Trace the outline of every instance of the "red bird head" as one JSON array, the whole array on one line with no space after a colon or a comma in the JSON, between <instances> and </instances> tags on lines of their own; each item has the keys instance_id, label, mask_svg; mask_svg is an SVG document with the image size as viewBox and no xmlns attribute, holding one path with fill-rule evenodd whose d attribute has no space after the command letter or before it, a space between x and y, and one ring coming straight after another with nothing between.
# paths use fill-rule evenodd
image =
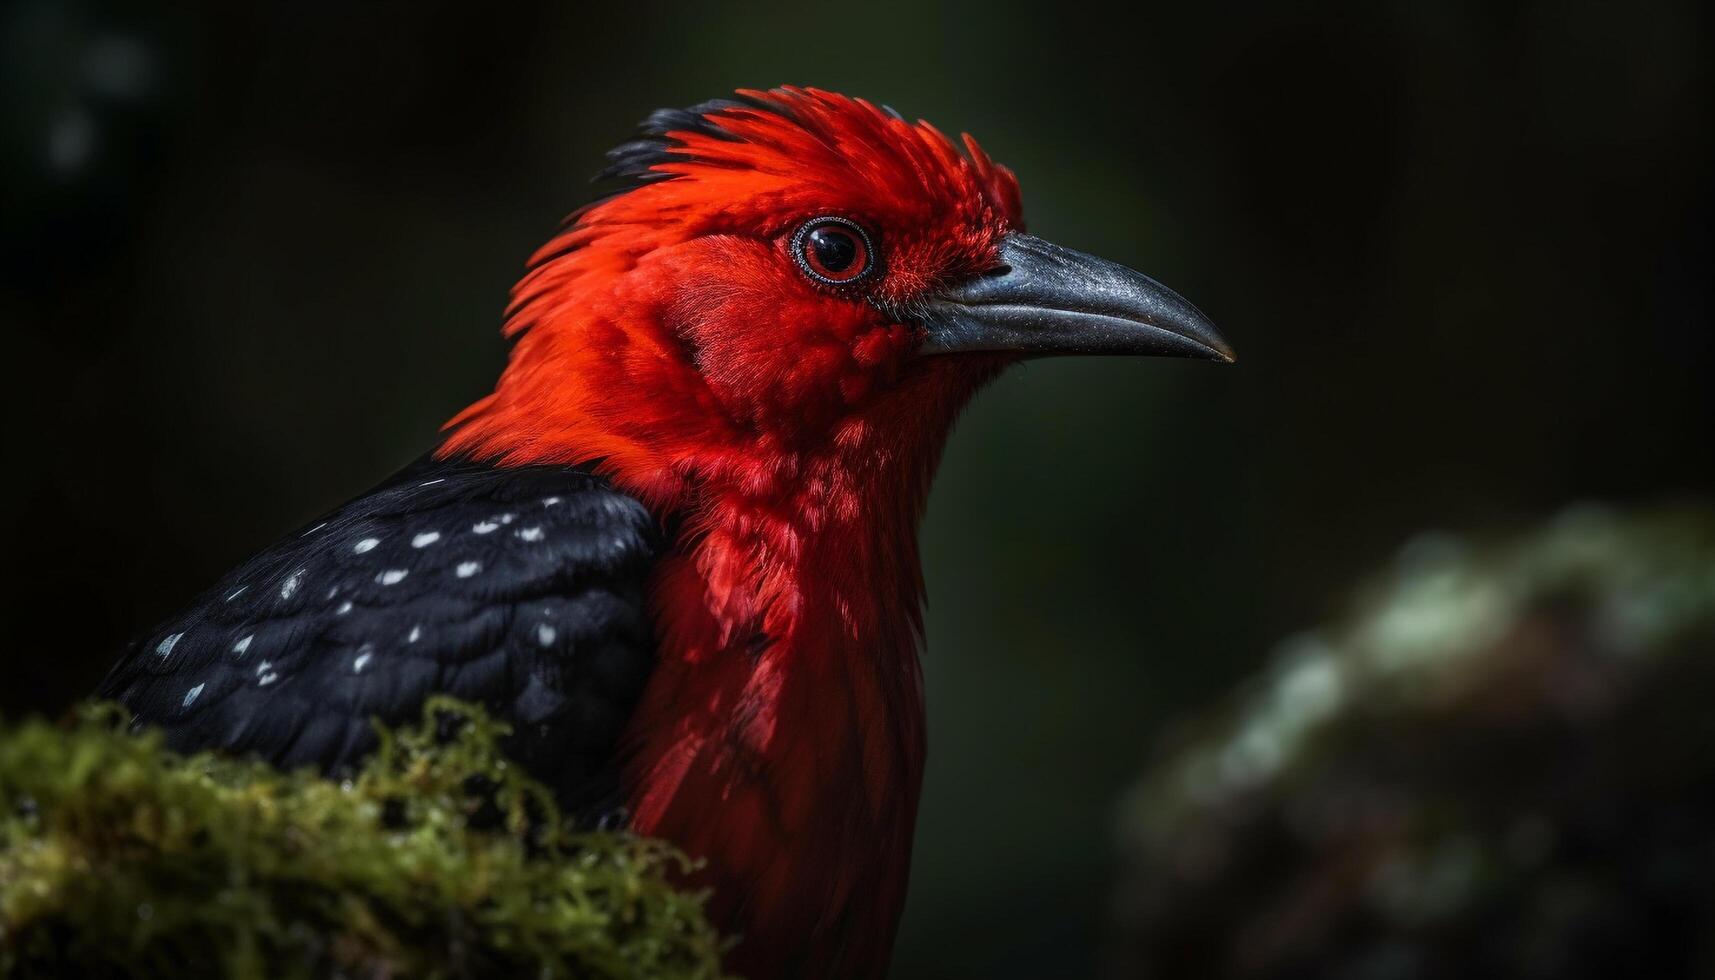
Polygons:
<instances>
[{"instance_id":1,"label":"red bird head","mask_svg":"<svg viewBox=\"0 0 1715 980\"><path fill-rule=\"evenodd\" d=\"M980 385L1018 357L1062 353L1147 353L1232 360L1229 349L1198 310L1145 276L1024 234L1017 181L966 137L963 152L931 126L834 93L788 87L650 116L640 138L615 150L607 175L634 181L632 188L579 211L537 256L515 291L505 330L517 343L497 390L459 415L442 450L516 464L596 462L617 486L651 505L676 535L651 571L650 615L659 660L629 728L627 798L635 830L668 838L707 862L717 915L745 937L736 954L747 976L869 977L884 969L904 894L924 749L920 665L922 583L915 536L934 464L957 411Z\"/></svg>"},{"instance_id":2,"label":"red bird head","mask_svg":"<svg viewBox=\"0 0 1715 980\"><path fill-rule=\"evenodd\" d=\"M688 472L763 445L796 450L838 438L842 423L896 394L914 405L906 417L938 422L1005 363L1020 356L1060 353L1154 353L1232 360L1230 351L1201 312L1141 274L1024 235L1017 179L964 136L964 153L926 121L913 122L861 100L813 89L783 88L651 115L637 139L616 149L603 176L633 180L635 187L580 210L536 256L515 291L505 332L518 342L498 392L457 417L447 448L519 462L599 459L631 489L659 502L675 496Z\"/></svg>"}]
</instances>

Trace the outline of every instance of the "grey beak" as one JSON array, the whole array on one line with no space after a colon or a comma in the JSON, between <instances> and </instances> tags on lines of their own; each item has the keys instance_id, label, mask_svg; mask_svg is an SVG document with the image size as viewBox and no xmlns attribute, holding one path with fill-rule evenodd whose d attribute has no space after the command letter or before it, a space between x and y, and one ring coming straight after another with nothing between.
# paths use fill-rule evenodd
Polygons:
<instances>
[{"instance_id":1,"label":"grey beak","mask_svg":"<svg viewBox=\"0 0 1715 980\"><path fill-rule=\"evenodd\" d=\"M1129 268L1016 232L1002 239L998 266L991 272L942 291L929 300L922 321L928 333L921 352L1014 351L1034 356L1072 354L1174 356L1233 362L1237 356L1201 311L1167 287Z\"/></svg>"}]
</instances>

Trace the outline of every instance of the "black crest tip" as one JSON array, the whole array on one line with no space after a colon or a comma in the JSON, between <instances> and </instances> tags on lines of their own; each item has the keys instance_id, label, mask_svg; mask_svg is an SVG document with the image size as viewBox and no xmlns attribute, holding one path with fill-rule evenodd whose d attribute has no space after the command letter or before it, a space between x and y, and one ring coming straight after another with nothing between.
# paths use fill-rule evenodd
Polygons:
<instances>
[{"instance_id":1,"label":"black crest tip","mask_svg":"<svg viewBox=\"0 0 1715 980\"><path fill-rule=\"evenodd\" d=\"M640 123L635 137L607 152L608 164L594 176L593 181L623 180L644 184L669 177L653 168L676 159L672 151L684 144L673 133L696 133L731 143L739 139L720 126L717 114L736 109L757 109L778 113L781 107L758 98L742 96L714 99L685 108L662 108L651 113Z\"/></svg>"}]
</instances>

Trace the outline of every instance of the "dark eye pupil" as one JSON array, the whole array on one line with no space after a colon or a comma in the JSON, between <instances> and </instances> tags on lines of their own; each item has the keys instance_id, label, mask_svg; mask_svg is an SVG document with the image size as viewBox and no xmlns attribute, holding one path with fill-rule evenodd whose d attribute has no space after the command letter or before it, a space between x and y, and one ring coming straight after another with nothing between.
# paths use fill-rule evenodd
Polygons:
<instances>
[{"instance_id":1,"label":"dark eye pupil","mask_svg":"<svg viewBox=\"0 0 1715 980\"><path fill-rule=\"evenodd\" d=\"M829 272L843 272L850 268L857 259L857 246L850 233L832 228L820 228L812 231L808 237L808 244L814 256L817 265Z\"/></svg>"}]
</instances>

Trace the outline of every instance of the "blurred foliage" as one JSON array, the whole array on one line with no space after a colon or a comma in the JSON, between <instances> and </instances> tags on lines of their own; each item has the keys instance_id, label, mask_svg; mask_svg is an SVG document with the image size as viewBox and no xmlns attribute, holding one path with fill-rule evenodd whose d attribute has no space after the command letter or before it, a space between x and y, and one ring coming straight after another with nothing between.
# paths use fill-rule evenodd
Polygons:
<instances>
[{"instance_id":1,"label":"blurred foliage","mask_svg":"<svg viewBox=\"0 0 1715 980\"><path fill-rule=\"evenodd\" d=\"M157 733L129 734L120 708L86 707L70 730L35 720L0 733L0 972L8 976L532 976L717 978L722 940L703 917L703 896L680 891L671 878L689 867L684 857L662 843L617 833L573 833L557 814L547 791L507 764L494 747L505 729L476 710L440 699L426 708L421 726L384 734L383 747L353 777L338 784L305 771L282 775L260 762L168 753Z\"/></svg>"},{"instance_id":2,"label":"blurred foliage","mask_svg":"<svg viewBox=\"0 0 1715 980\"><path fill-rule=\"evenodd\" d=\"M1715 514L1688 511L1627 518L1596 509L1573 509L1536 534L1487 548L1437 534L1413 541L1348 621L1284 644L1268 669L1225 709L1192 725L1123 805L1121 831L1127 870L1117 906L1121 933L1115 975L1409 980L1482 976L1561 978L1715 976L1715 713Z\"/></svg>"}]
</instances>

